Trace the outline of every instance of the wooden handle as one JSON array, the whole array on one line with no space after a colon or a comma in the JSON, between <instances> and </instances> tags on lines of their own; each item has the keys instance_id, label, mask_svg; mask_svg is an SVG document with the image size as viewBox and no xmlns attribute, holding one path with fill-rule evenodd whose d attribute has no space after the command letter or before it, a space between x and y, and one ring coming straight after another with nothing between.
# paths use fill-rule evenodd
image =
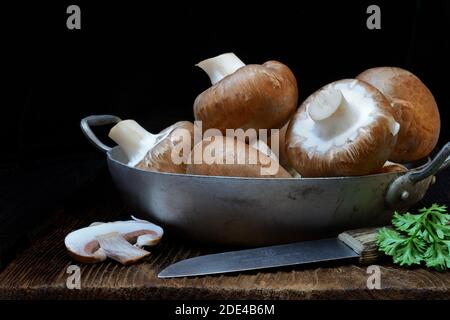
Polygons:
<instances>
[{"instance_id":1,"label":"wooden handle","mask_svg":"<svg viewBox=\"0 0 450 320\"><path fill-rule=\"evenodd\" d=\"M378 261L381 257L383 255L382 252L378 251L378 246L376 240L378 232L381 227L375 228L368 228L358 229L342 232L344 233L339 234L338 239L342 241L356 252L360 254L359 263L367 265L368 264L372 264Z\"/></svg>"}]
</instances>

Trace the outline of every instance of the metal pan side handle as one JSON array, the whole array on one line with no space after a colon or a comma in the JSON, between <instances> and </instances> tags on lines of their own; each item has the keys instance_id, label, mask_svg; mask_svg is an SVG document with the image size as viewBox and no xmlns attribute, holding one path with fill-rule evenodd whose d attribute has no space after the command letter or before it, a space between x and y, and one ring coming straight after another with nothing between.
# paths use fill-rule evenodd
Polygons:
<instances>
[{"instance_id":1,"label":"metal pan side handle","mask_svg":"<svg viewBox=\"0 0 450 320\"><path fill-rule=\"evenodd\" d=\"M433 180L433 176L439 171L444 169L450 166L450 142L448 142L439 152L431 162L423 168L419 170L413 170L395 179L388 188L386 195L386 202L389 207L395 209L402 208L406 208L416 203L422 199Z\"/></svg>"},{"instance_id":2,"label":"metal pan side handle","mask_svg":"<svg viewBox=\"0 0 450 320\"><path fill-rule=\"evenodd\" d=\"M450 142L448 142L439 152L436 156L426 167L421 170L411 172L410 179L414 182L418 182L446 168L450 165Z\"/></svg>"},{"instance_id":3,"label":"metal pan side handle","mask_svg":"<svg viewBox=\"0 0 450 320\"><path fill-rule=\"evenodd\" d=\"M100 141L94 133L91 128L93 126L98 126L110 124L117 124L122 120L118 117L113 115L93 115L83 118L80 123L80 126L83 133L92 144L97 148L103 152L106 153L112 149L112 148L106 145Z\"/></svg>"}]
</instances>

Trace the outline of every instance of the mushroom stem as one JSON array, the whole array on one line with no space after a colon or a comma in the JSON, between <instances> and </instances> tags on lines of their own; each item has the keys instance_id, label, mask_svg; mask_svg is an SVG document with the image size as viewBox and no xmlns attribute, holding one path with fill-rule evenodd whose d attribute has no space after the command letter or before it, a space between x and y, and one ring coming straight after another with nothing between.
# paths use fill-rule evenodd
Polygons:
<instances>
[{"instance_id":1,"label":"mushroom stem","mask_svg":"<svg viewBox=\"0 0 450 320\"><path fill-rule=\"evenodd\" d=\"M129 166L134 166L140 162L144 158L147 153L156 143L159 140L157 135L152 134L139 125L135 120L125 120L120 122L111 129L108 136L120 146L127 156L129 161Z\"/></svg>"},{"instance_id":2,"label":"mushroom stem","mask_svg":"<svg viewBox=\"0 0 450 320\"><path fill-rule=\"evenodd\" d=\"M319 134L325 137L333 137L338 135L348 129L358 118L358 112L352 108L339 89L332 88L328 88L318 94L316 98L307 107L308 114L314 122Z\"/></svg>"},{"instance_id":3,"label":"mushroom stem","mask_svg":"<svg viewBox=\"0 0 450 320\"><path fill-rule=\"evenodd\" d=\"M144 250L132 245L128 242L117 232L113 232L97 236L96 239L99 243L101 248L105 251L107 256L112 259L121 263L122 264L127 265L135 262L150 254L148 251Z\"/></svg>"},{"instance_id":4,"label":"mushroom stem","mask_svg":"<svg viewBox=\"0 0 450 320\"><path fill-rule=\"evenodd\" d=\"M202 69L207 73L210 78L212 85L216 84L218 82L225 77L233 73L237 70L246 65L233 53L226 53L215 57L204 60L200 62L196 65Z\"/></svg>"}]
</instances>

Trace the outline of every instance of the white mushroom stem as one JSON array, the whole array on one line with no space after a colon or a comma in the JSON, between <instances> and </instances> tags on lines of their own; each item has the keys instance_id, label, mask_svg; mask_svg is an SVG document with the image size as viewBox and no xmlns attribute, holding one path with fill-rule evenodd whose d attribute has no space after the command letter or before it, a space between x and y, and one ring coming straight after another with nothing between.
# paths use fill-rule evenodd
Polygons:
<instances>
[{"instance_id":1,"label":"white mushroom stem","mask_svg":"<svg viewBox=\"0 0 450 320\"><path fill-rule=\"evenodd\" d=\"M333 88L328 88L318 93L317 97L307 106L307 113L314 122L319 134L325 137L334 137L347 130L355 122L356 122L359 116L358 112L351 107L340 90Z\"/></svg>"},{"instance_id":2,"label":"white mushroom stem","mask_svg":"<svg viewBox=\"0 0 450 320\"><path fill-rule=\"evenodd\" d=\"M164 138L170 134L170 132L165 132L164 135L156 134L152 134L146 130L135 121L133 120L124 120L115 125L109 132L109 137L117 143L125 153L128 159L128 165L135 166L145 157L148 152Z\"/></svg>"},{"instance_id":3,"label":"white mushroom stem","mask_svg":"<svg viewBox=\"0 0 450 320\"><path fill-rule=\"evenodd\" d=\"M233 53L226 53L215 57L204 60L200 62L196 65L202 69L207 73L210 78L212 85L216 84L218 82L225 77L233 73L237 70L246 65Z\"/></svg>"},{"instance_id":4,"label":"white mushroom stem","mask_svg":"<svg viewBox=\"0 0 450 320\"><path fill-rule=\"evenodd\" d=\"M96 236L96 240L98 241L100 246L104 251L108 257L122 264L127 265L135 262L150 254L149 252L138 247L134 246L124 239L124 238L120 233L116 232L112 232L110 233L104 234Z\"/></svg>"}]
</instances>

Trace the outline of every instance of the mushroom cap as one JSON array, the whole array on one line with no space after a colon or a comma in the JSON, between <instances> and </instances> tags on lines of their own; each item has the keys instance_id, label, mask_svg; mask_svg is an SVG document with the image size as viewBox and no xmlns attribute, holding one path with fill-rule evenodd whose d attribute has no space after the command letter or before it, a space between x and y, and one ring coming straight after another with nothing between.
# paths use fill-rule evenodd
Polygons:
<instances>
[{"instance_id":1,"label":"mushroom cap","mask_svg":"<svg viewBox=\"0 0 450 320\"><path fill-rule=\"evenodd\" d=\"M292 167L289 161L286 150L286 136L288 127L290 122L289 121L280 129L279 134L279 161L282 166L289 171L291 171Z\"/></svg>"},{"instance_id":2,"label":"mushroom cap","mask_svg":"<svg viewBox=\"0 0 450 320\"><path fill-rule=\"evenodd\" d=\"M199 175L220 176L243 177L278 178L291 178L290 174L280 165L275 157L270 157L263 152L237 139L224 136L215 136L210 140L204 139L195 146L191 152L191 162L187 167L187 173ZM203 152L203 156L207 152L213 154L215 159L219 159L219 163L215 162L209 163L203 158L202 163L195 163L194 152ZM278 168L273 174L262 174L262 168ZM226 163L226 159L230 159L232 163Z\"/></svg>"},{"instance_id":3,"label":"mushroom cap","mask_svg":"<svg viewBox=\"0 0 450 320\"><path fill-rule=\"evenodd\" d=\"M288 121L279 131L278 135L274 135L272 132L268 140L268 144L267 142L268 147L274 152L276 149L273 144L278 137L278 160L281 166L287 171L294 177L299 177L299 175L291 165L288 158L286 151L286 136L287 130L289 126L290 121Z\"/></svg>"},{"instance_id":4,"label":"mushroom cap","mask_svg":"<svg viewBox=\"0 0 450 320\"><path fill-rule=\"evenodd\" d=\"M400 164L388 161L386 161L386 163L382 166L384 167L379 168L371 174L389 173L402 172L406 172L408 169L404 166Z\"/></svg>"},{"instance_id":5,"label":"mushroom cap","mask_svg":"<svg viewBox=\"0 0 450 320\"><path fill-rule=\"evenodd\" d=\"M314 93L305 100L290 122L286 137L286 151L291 165L304 177L339 176L349 176L370 174L385 163L394 147L398 130L398 124L391 115L389 101L375 88L365 82L353 79L347 79L334 82L325 86ZM307 110L310 104L323 98L323 93L327 90L339 90L351 111L351 117L347 119L345 124L340 117L327 119L328 123L324 126L318 121L313 120Z\"/></svg>"},{"instance_id":6,"label":"mushroom cap","mask_svg":"<svg viewBox=\"0 0 450 320\"><path fill-rule=\"evenodd\" d=\"M194 115L196 120L201 120L204 130L215 128L221 130L225 135L225 130L241 128L245 130L250 128L257 129L266 129L281 128L295 111L298 98L297 83L295 77L288 67L278 61L269 61L261 65L247 65L227 76L197 96L194 103Z\"/></svg>"},{"instance_id":7,"label":"mushroom cap","mask_svg":"<svg viewBox=\"0 0 450 320\"><path fill-rule=\"evenodd\" d=\"M163 229L156 225L146 221L141 221L131 220L129 221L120 221L105 223L97 223L94 225L76 230L68 234L65 238L65 245L70 256L77 261L84 263L94 263L104 261L107 257L107 252L101 248L97 237L113 233L118 233L122 235L124 239L131 243L143 243L138 239L141 237L145 237L146 244L155 244L160 240L163 234Z\"/></svg>"},{"instance_id":8,"label":"mushroom cap","mask_svg":"<svg viewBox=\"0 0 450 320\"><path fill-rule=\"evenodd\" d=\"M136 166L138 168L150 171L177 173L186 173L186 165L189 154L194 142L194 125L188 121L180 121L163 130L159 135L166 137L156 144ZM177 145L178 156L184 160L179 165L172 160L172 152ZM184 149L189 151L184 154L183 151ZM166 135L169 131L171 134Z\"/></svg>"},{"instance_id":9,"label":"mushroom cap","mask_svg":"<svg viewBox=\"0 0 450 320\"><path fill-rule=\"evenodd\" d=\"M356 77L374 86L386 96L391 103L393 116L400 125L400 130L395 148L389 159L396 162L412 162L428 156L436 145L438 141L440 130L440 117L438 108L435 100L432 94L422 81L409 71L400 68L392 67L380 67L366 70Z\"/></svg>"}]
</instances>

